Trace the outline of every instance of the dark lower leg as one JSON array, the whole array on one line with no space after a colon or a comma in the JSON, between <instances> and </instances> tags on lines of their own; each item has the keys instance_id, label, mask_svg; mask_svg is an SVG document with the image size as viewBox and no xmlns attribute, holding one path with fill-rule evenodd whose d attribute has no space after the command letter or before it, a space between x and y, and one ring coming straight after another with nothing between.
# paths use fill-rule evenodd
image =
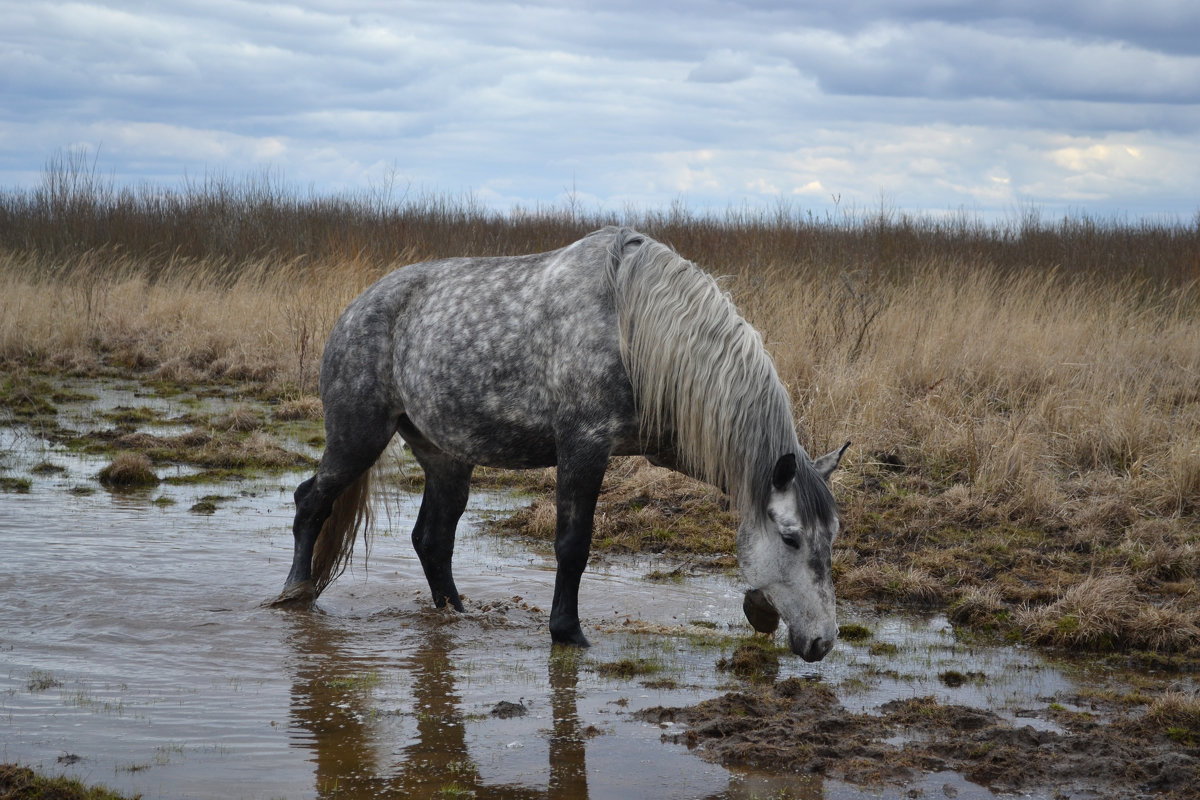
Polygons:
<instances>
[{"instance_id":1,"label":"dark lower leg","mask_svg":"<svg viewBox=\"0 0 1200 800\"><path fill-rule=\"evenodd\" d=\"M581 629L578 612L578 593L580 581L589 557L595 507L608 458L608 450L573 453L568 459L560 459L558 470L556 535L555 549L558 566L550 622L550 630L553 642L586 647L590 645Z\"/></svg>"},{"instance_id":2,"label":"dark lower leg","mask_svg":"<svg viewBox=\"0 0 1200 800\"><path fill-rule=\"evenodd\" d=\"M326 521L330 517L335 501L353 480L331 480L319 471L317 475L302 483L295 492L296 513L293 524L294 551L292 564L282 592L273 602L276 606L311 603L317 599L317 589L312 580L313 557L316 544Z\"/></svg>"},{"instance_id":3,"label":"dark lower leg","mask_svg":"<svg viewBox=\"0 0 1200 800\"><path fill-rule=\"evenodd\" d=\"M371 414L360 409L340 410L326 404L326 434L328 443L316 475L300 484L294 495L296 511L293 523L294 550L293 559L283 592L275 602L280 604L316 600L312 580L312 558L317 541L338 497L353 483L372 467L389 443L395 428L385 409L377 408Z\"/></svg>"},{"instance_id":4,"label":"dark lower leg","mask_svg":"<svg viewBox=\"0 0 1200 800\"><path fill-rule=\"evenodd\" d=\"M412 541L428 581L435 605L440 608L448 604L458 611L464 610L453 578L452 563L456 526L466 506L469 494L469 483L473 465L462 463L440 453L420 452L416 454L425 471L426 481L422 503L412 535Z\"/></svg>"},{"instance_id":5,"label":"dark lower leg","mask_svg":"<svg viewBox=\"0 0 1200 800\"><path fill-rule=\"evenodd\" d=\"M293 560L289 574L285 583L285 592L310 580L312 556L316 540L325 519L330 514L327 509L322 516L312 508L312 493L316 480L315 476L300 484L294 495L297 510L293 524L294 550Z\"/></svg>"}]
</instances>

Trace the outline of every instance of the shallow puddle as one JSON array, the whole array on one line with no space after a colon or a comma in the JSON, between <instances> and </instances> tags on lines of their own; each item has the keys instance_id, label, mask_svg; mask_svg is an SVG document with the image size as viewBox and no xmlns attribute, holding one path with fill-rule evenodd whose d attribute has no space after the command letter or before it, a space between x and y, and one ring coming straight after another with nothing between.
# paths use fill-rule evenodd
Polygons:
<instances>
[{"instance_id":1,"label":"shallow puddle","mask_svg":"<svg viewBox=\"0 0 1200 800\"><path fill-rule=\"evenodd\" d=\"M928 796L993 797L992 793L953 774L934 774L905 789L864 790L815 777L739 773L704 761L682 746L662 742L664 728L633 718L639 708L692 704L740 685L714 665L751 632L741 615L741 589L731 577L707 575L662 584L643 577L676 565L656 558L594 559L580 591L584 625L594 646L586 652L551 648L546 624L554 576L551 552L479 533L478 520L519 502L505 493L477 491L460 530L454 567L468 606L464 615L434 611L408 538L417 498L394 495L365 569L362 558L322 596L320 612L281 611L262 607L279 589L290 564L291 491L306 473L204 485L164 485L136 493L109 493L95 479L106 458L71 453L42 439L27 426L0 427L3 475L30 477L29 493L0 493L0 727L0 758L154 797L339 798L391 797L566 798L768 797L825 798L889 797L920 789ZM843 642L819 665L784 656L779 677L819 675L851 710L871 711L888 700L929 695L1040 725L1051 697L1073 691L1073 681L1027 649L963 647L942 618L880 617L846 607L841 618L869 626L874 635L861 643ZM81 428L115 405L151 405L169 417L187 399L145 400L134 388L87 387L98 399L60 408L60 424ZM607 678L604 664L636 664L641 675ZM200 497L221 496L212 514L189 511Z\"/></svg>"}]
</instances>

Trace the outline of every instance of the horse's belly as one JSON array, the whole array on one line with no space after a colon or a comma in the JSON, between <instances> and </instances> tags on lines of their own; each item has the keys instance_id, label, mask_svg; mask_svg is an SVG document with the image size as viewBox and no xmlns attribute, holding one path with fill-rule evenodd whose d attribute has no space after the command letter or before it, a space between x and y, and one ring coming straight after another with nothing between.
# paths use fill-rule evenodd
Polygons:
<instances>
[{"instance_id":1,"label":"horse's belly","mask_svg":"<svg viewBox=\"0 0 1200 800\"><path fill-rule=\"evenodd\" d=\"M538 427L495 421L489 423L476 419L473 423L460 424L444 435L445 449L463 460L485 466L519 469L553 466L557 462L555 441L550 431Z\"/></svg>"},{"instance_id":2,"label":"horse's belly","mask_svg":"<svg viewBox=\"0 0 1200 800\"><path fill-rule=\"evenodd\" d=\"M460 399L424 413L409 412L410 419L421 435L437 448L466 462L487 466L520 469L552 466L556 464L556 446L552 429L535 416L512 412L496 414L479 407L470 407Z\"/></svg>"}]
</instances>

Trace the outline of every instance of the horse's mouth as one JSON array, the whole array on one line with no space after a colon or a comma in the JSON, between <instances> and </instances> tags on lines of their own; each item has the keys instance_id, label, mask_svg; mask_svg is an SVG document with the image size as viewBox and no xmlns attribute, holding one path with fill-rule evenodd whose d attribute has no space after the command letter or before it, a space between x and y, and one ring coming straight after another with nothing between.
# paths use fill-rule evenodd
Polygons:
<instances>
[{"instance_id":1,"label":"horse's mouth","mask_svg":"<svg viewBox=\"0 0 1200 800\"><path fill-rule=\"evenodd\" d=\"M758 588L746 591L743 603L743 611L748 621L755 630L762 633L773 633L779 625L780 615L767 598L764 592Z\"/></svg>"}]
</instances>

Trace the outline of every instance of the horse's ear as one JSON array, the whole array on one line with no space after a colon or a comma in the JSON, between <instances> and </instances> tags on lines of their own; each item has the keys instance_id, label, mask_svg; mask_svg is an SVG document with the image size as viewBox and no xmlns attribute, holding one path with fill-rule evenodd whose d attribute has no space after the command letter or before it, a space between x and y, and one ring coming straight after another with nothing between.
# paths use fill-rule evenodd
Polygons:
<instances>
[{"instance_id":1,"label":"horse's ear","mask_svg":"<svg viewBox=\"0 0 1200 800\"><path fill-rule=\"evenodd\" d=\"M813 461L814 467L824 480L828 481L832 473L837 467L845 451L847 450L851 443L848 441L842 447L827 454Z\"/></svg>"},{"instance_id":2,"label":"horse's ear","mask_svg":"<svg viewBox=\"0 0 1200 800\"><path fill-rule=\"evenodd\" d=\"M772 485L777 490L782 490L788 486L797 474L797 466L796 455L793 453L788 453L779 458L774 468L772 478Z\"/></svg>"}]
</instances>

